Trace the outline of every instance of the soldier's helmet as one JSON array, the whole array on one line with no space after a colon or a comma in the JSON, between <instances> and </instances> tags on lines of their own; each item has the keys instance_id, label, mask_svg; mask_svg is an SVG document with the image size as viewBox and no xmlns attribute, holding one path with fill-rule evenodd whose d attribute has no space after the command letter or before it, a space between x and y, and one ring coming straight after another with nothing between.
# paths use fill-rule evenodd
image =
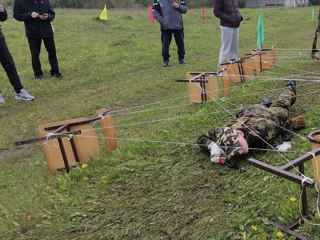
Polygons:
<instances>
[{"instance_id":1,"label":"soldier's helmet","mask_svg":"<svg viewBox=\"0 0 320 240\"><path fill-rule=\"evenodd\" d=\"M215 135L216 137L215 142L224 150L226 154L228 159L229 159L237 153L237 152L241 147L241 145L237 137L238 134L236 129L229 127L221 127L215 129Z\"/></svg>"}]
</instances>

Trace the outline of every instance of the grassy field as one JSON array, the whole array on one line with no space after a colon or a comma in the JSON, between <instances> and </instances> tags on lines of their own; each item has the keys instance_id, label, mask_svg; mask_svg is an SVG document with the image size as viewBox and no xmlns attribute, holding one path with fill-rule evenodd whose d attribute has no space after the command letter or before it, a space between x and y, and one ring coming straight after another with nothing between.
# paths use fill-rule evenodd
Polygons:
<instances>
[{"instance_id":1,"label":"grassy field","mask_svg":"<svg viewBox=\"0 0 320 240\"><path fill-rule=\"evenodd\" d=\"M110 10L108 23L100 22L96 19L101 10L56 9L57 17L53 23L59 62L64 79L58 80L49 77L49 68L45 48L41 56L45 78L40 81L33 80L29 51L23 24L12 18L1 24L24 85L37 99L32 102L17 102L4 72L0 72L0 88L7 102L0 107L0 239L195 239L290 239L267 222L270 217L282 224L288 224L298 217L299 186L248 165L245 158L238 160L247 171L241 174L234 170L211 164L207 156L200 152L194 143L199 135L232 119L217 103L209 103L192 106L188 104L185 83L175 83L175 79L183 79L187 71L216 71L220 41L219 22L213 17L211 9L206 9L206 20L201 22L201 9L192 9L184 17L186 40L186 65L178 65L174 41L171 46L171 68L162 68L159 24L150 22L146 9L120 10ZM218 101L231 111L257 101L265 95L275 99L285 82L274 77L280 76L304 74L317 80L318 75L310 71L319 71L319 63L311 60L310 53L314 30L317 23L311 19L311 8L287 9L264 9L265 40L264 47L275 45L279 50L279 62L275 68L262 74L266 77L249 81L245 84L232 86L231 98ZM113 153L105 152L91 160L87 168L76 168L69 173L49 174L39 142L16 149L13 142L37 136L37 126L44 123L82 117L91 118L96 116L96 110L103 107L111 109L114 122L117 127L118 147ZM311 144L304 139L309 133L319 128L320 120L318 97L319 85L308 82L298 82L298 92L300 96L292 112L293 117L303 113L308 127L300 131L293 141L294 152L285 154L286 159L293 159L311 150ZM256 45L256 27L259 9L242 9L243 21L240 32L239 56L249 53ZM253 157L276 165L283 164L284 159L274 152L258 151ZM304 224L299 231L315 240L320 238L319 226ZM309 192L310 209L316 206L316 191L312 188ZM308 163L305 171L312 178L311 167ZM308 221L319 224L319 217ZM102 148L104 139L100 139Z\"/></svg>"}]
</instances>

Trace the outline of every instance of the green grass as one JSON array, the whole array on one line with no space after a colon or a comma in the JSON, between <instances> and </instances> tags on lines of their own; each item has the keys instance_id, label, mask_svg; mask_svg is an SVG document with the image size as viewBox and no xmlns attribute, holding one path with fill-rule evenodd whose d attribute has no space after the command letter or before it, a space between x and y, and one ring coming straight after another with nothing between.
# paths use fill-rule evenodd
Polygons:
<instances>
[{"instance_id":1,"label":"green grass","mask_svg":"<svg viewBox=\"0 0 320 240\"><path fill-rule=\"evenodd\" d=\"M61 71L65 76L62 80L50 79L46 53L43 47L41 58L45 77L41 82L33 80L28 46L23 24L11 18L2 24L6 38L24 85L37 99L32 102L17 102L4 72L0 72L0 86L7 103L0 107L0 152L7 155L0 155L0 239L276 239L277 230L266 222L269 217L286 225L298 217L297 203L290 203L290 197L299 198L299 187L248 165L244 158L238 161L248 170L242 175L233 170L210 164L207 157L193 145L199 135L230 120L231 116L222 111L216 103L188 106L185 85L174 80L184 78L187 71L216 71L220 41L220 36L217 18L213 17L211 9L206 9L206 20L201 22L201 9L192 9L184 16L187 66L180 66L177 61L175 43L171 44L172 68L162 68L159 25L155 22L151 24L146 10L109 10L109 22L98 22L97 17L102 10L56 9L57 17L54 22L56 44ZM45 123L81 117L94 118L96 110L102 107L112 108L113 120L117 126L118 149L111 153L104 151L100 156L93 158L86 169L77 168L68 173L52 175L48 172L39 142L17 150L13 143L19 140L35 137L37 126ZM281 76L317 70L320 64L312 61L309 56L314 32L317 23L311 21L311 8L293 9L264 9L265 39L264 46L269 47L273 45L283 49L302 49L293 53L302 55L301 59L283 62L271 71L263 73L270 76L267 81L252 80L247 85L238 85L232 89L232 97L222 104L231 109L236 109L234 105L254 103L261 98L260 92L283 87L283 81L272 81L272 76ZM305 136L319 127L319 113L318 98L317 94L300 97L292 111L293 115L304 114L308 127L298 133ZM239 48L241 57L256 47L256 26L259 10L243 9L244 21L241 26ZM254 157L276 165L283 164L283 159L271 152L258 152ZM319 227L306 224L299 230L313 239L319 239ZM310 151L310 144L296 136L293 143L295 150L301 153ZM310 87L299 83L300 94L308 93ZM315 194L313 189L309 194L311 207L315 205ZM286 158L293 159L301 154L287 154ZM120 115L131 111L139 112L131 115ZM156 143L137 140L154 140L161 141ZM264 92L274 98L277 93ZM312 176L309 164L306 172ZM257 226L257 231L252 231L251 226ZM318 86L314 84L312 88L317 91Z\"/></svg>"}]
</instances>

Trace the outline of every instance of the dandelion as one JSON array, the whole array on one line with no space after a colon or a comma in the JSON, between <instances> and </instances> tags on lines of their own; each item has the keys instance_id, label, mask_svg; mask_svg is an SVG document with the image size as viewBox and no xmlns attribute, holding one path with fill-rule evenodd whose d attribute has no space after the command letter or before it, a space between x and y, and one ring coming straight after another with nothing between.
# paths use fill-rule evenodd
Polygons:
<instances>
[{"instance_id":1,"label":"dandelion","mask_svg":"<svg viewBox=\"0 0 320 240\"><path fill-rule=\"evenodd\" d=\"M294 203L298 200L294 197L291 197L290 200L290 202Z\"/></svg>"},{"instance_id":2,"label":"dandelion","mask_svg":"<svg viewBox=\"0 0 320 240\"><path fill-rule=\"evenodd\" d=\"M30 221L32 220L32 216L31 215L27 215L26 218L29 222Z\"/></svg>"},{"instance_id":3,"label":"dandelion","mask_svg":"<svg viewBox=\"0 0 320 240\"><path fill-rule=\"evenodd\" d=\"M87 168L89 166L86 164L82 164L81 167L83 169Z\"/></svg>"},{"instance_id":4,"label":"dandelion","mask_svg":"<svg viewBox=\"0 0 320 240\"><path fill-rule=\"evenodd\" d=\"M257 229L257 226L253 225L252 227L251 225L251 230L253 231L257 231L258 227Z\"/></svg>"},{"instance_id":5,"label":"dandelion","mask_svg":"<svg viewBox=\"0 0 320 240\"><path fill-rule=\"evenodd\" d=\"M89 178L87 177L83 177L83 181L85 181L85 182L89 180Z\"/></svg>"},{"instance_id":6,"label":"dandelion","mask_svg":"<svg viewBox=\"0 0 320 240\"><path fill-rule=\"evenodd\" d=\"M280 231L279 230L276 234L276 235L278 238L282 238L283 237L283 233Z\"/></svg>"}]
</instances>

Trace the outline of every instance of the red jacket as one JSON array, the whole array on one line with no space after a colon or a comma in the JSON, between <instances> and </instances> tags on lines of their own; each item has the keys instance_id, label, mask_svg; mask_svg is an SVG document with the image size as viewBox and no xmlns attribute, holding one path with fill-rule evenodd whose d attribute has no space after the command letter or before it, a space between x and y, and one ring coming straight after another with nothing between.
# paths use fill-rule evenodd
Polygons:
<instances>
[{"instance_id":1,"label":"red jacket","mask_svg":"<svg viewBox=\"0 0 320 240\"><path fill-rule=\"evenodd\" d=\"M220 19L220 25L223 26L237 28L240 26L240 22L244 19L243 18L240 13L237 0L215 0L213 7L213 11L215 16Z\"/></svg>"}]
</instances>

